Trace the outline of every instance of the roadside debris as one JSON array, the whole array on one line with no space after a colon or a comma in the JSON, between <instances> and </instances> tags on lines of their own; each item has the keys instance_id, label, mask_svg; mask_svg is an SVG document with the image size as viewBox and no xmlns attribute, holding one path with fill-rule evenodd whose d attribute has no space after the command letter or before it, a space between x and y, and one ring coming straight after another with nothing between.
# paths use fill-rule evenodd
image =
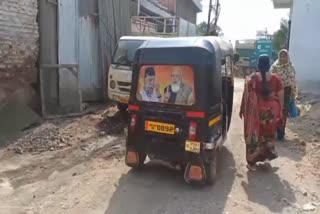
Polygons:
<instances>
[{"instance_id":1,"label":"roadside debris","mask_svg":"<svg viewBox=\"0 0 320 214\"><path fill-rule=\"evenodd\" d=\"M302 92L299 98L298 96L297 103L298 106L301 110L301 115L292 122L288 124L289 128L292 132L296 133L298 135L294 139L295 144L300 147L305 149L310 156L311 161L315 168L319 169L320 157L320 151L318 146L320 141L320 96L318 95L303 93Z\"/></svg>"},{"instance_id":2,"label":"roadside debris","mask_svg":"<svg viewBox=\"0 0 320 214\"><path fill-rule=\"evenodd\" d=\"M56 126L50 123L47 123L33 130L26 132L26 135L19 139L11 145L10 144L9 149L14 151L19 154L27 152L33 153L58 150L66 147L71 146L71 142L72 136L69 135Z\"/></svg>"},{"instance_id":3,"label":"roadside debris","mask_svg":"<svg viewBox=\"0 0 320 214\"><path fill-rule=\"evenodd\" d=\"M305 204L302 206L302 210L305 211L314 211L315 210L315 206L313 205L311 204L313 203L307 203L309 204Z\"/></svg>"},{"instance_id":4,"label":"roadside debris","mask_svg":"<svg viewBox=\"0 0 320 214\"><path fill-rule=\"evenodd\" d=\"M98 124L99 128L103 131L100 132L100 136L107 135L119 135L124 133L124 129L127 124L128 116L126 113L122 113L119 111L114 107L115 108L110 108L104 113L101 115L105 118Z\"/></svg>"}]
</instances>

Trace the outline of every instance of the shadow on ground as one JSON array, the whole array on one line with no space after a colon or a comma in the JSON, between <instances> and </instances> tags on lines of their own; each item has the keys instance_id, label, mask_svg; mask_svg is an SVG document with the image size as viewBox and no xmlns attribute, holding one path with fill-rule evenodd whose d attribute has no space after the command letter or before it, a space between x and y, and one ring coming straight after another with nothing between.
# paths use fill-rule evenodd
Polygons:
<instances>
[{"instance_id":1,"label":"shadow on ground","mask_svg":"<svg viewBox=\"0 0 320 214\"><path fill-rule=\"evenodd\" d=\"M284 208L290 206L292 207L296 200L294 191L286 180L282 180L276 172L278 168L266 165L260 164L257 172L247 172L248 183L243 181L242 185L248 197L248 200L254 203L256 203L266 207L273 213L283 213Z\"/></svg>"},{"instance_id":2,"label":"shadow on ground","mask_svg":"<svg viewBox=\"0 0 320 214\"><path fill-rule=\"evenodd\" d=\"M191 187L184 183L183 176L179 172L151 162L147 164L143 171L137 172L132 170L120 178L117 188L113 195L105 214L135 214L189 213L222 213L224 209L235 178L235 161L231 152L224 148L220 154L219 158L220 162L218 174L218 179L214 186L210 186L202 188Z\"/></svg>"},{"instance_id":3,"label":"shadow on ground","mask_svg":"<svg viewBox=\"0 0 320 214\"><path fill-rule=\"evenodd\" d=\"M297 162L301 161L306 154L306 149L305 147L300 145L300 142L294 139L290 139L292 140L278 141L276 143L276 147L278 154L279 152L279 157L285 157L296 162Z\"/></svg>"}]
</instances>

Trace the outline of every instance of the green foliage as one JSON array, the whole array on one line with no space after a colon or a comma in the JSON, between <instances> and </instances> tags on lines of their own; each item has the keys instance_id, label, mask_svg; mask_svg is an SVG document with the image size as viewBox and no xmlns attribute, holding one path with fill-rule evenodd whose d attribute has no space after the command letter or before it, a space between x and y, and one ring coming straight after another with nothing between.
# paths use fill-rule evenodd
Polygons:
<instances>
[{"instance_id":1,"label":"green foliage","mask_svg":"<svg viewBox=\"0 0 320 214\"><path fill-rule=\"evenodd\" d=\"M289 26L288 28L288 21L286 19L282 19L280 25L280 29L274 33L273 38L273 49L276 51L278 51L284 48L286 48L287 44Z\"/></svg>"},{"instance_id":2,"label":"green foliage","mask_svg":"<svg viewBox=\"0 0 320 214\"><path fill-rule=\"evenodd\" d=\"M197 25L197 35L200 36L205 36L206 34L207 28L207 24L204 20L204 22L201 22L201 23Z\"/></svg>"},{"instance_id":3,"label":"green foliage","mask_svg":"<svg viewBox=\"0 0 320 214\"><path fill-rule=\"evenodd\" d=\"M207 32L207 22L204 21L202 22L201 23L197 25L197 35L200 36L205 36ZM216 32L217 36L223 36L223 34L222 30L218 25L216 28ZM211 25L210 29L209 34L212 33L212 28L213 28Z\"/></svg>"}]
</instances>

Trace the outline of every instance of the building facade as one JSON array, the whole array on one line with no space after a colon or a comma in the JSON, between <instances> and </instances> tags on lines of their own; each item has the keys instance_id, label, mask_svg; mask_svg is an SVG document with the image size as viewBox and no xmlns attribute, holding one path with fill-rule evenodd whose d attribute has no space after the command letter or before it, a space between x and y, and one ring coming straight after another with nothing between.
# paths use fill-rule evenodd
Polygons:
<instances>
[{"instance_id":1,"label":"building facade","mask_svg":"<svg viewBox=\"0 0 320 214\"><path fill-rule=\"evenodd\" d=\"M156 0L158 3L166 7L166 8L169 12L178 16L182 18L191 23L196 24L197 18L197 13L201 12L202 11L202 7L201 0Z\"/></svg>"},{"instance_id":2,"label":"building facade","mask_svg":"<svg viewBox=\"0 0 320 214\"><path fill-rule=\"evenodd\" d=\"M288 45L291 59L296 69L298 82L301 89L306 92L319 93L320 91L320 54L319 56L320 44L317 39L320 38L320 25L318 20L320 20L320 0L273 0L274 6L276 8L286 8L290 9L290 17L289 24L290 28L289 41Z\"/></svg>"},{"instance_id":3,"label":"building facade","mask_svg":"<svg viewBox=\"0 0 320 214\"><path fill-rule=\"evenodd\" d=\"M167 36L192 36L196 34L196 30L197 14L202 11L202 7L201 0L132 0L131 3L132 5L130 11L132 19L132 31L133 35L144 35L149 34Z\"/></svg>"},{"instance_id":4,"label":"building facade","mask_svg":"<svg viewBox=\"0 0 320 214\"><path fill-rule=\"evenodd\" d=\"M38 9L38 0L4 0L0 2L0 83L0 108L6 104L11 100L21 101L27 104L31 104L32 99L35 97L35 84L37 81L37 64L39 48L38 40L39 36L37 19Z\"/></svg>"},{"instance_id":5,"label":"building facade","mask_svg":"<svg viewBox=\"0 0 320 214\"><path fill-rule=\"evenodd\" d=\"M176 15L194 24L198 23L197 22L197 13L202 12L202 5L200 1L198 0L175 0L176 2Z\"/></svg>"},{"instance_id":6,"label":"building facade","mask_svg":"<svg viewBox=\"0 0 320 214\"><path fill-rule=\"evenodd\" d=\"M182 18L191 23L196 24L197 18L197 13L202 12L202 7L201 0L131 0L131 16L143 15L164 16L162 17L171 16L177 16ZM140 9L138 10L139 5L140 3ZM136 14L139 13L141 14Z\"/></svg>"}]
</instances>

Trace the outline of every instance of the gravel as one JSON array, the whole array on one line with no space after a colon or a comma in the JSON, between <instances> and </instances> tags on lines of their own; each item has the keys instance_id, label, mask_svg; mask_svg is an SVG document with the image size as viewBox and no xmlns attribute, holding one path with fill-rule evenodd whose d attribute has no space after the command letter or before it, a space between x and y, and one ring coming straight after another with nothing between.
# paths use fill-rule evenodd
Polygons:
<instances>
[{"instance_id":1,"label":"gravel","mask_svg":"<svg viewBox=\"0 0 320 214\"><path fill-rule=\"evenodd\" d=\"M17 153L21 154L26 152L31 153L43 152L48 151L53 151L57 150L62 149L71 145L70 140L71 142L72 137L53 124L47 123L49 124L44 124L39 127L32 130L26 132L24 136L12 144L9 148Z\"/></svg>"}]
</instances>

